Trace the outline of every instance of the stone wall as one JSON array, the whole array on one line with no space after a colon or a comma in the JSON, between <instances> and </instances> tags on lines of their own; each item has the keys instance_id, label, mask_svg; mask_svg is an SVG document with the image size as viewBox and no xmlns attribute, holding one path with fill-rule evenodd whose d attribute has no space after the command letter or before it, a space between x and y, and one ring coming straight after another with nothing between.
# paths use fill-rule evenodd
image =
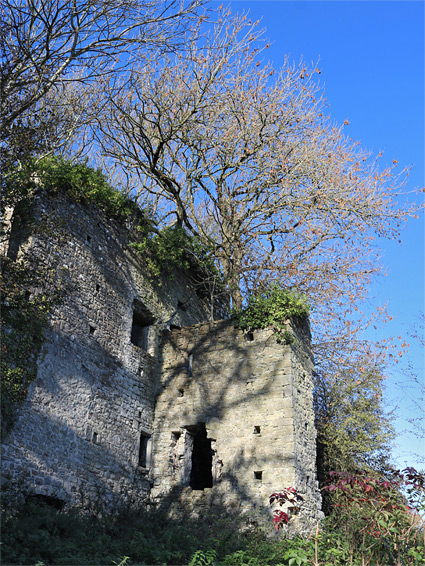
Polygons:
<instances>
[{"instance_id":1,"label":"stone wall","mask_svg":"<svg viewBox=\"0 0 425 566\"><path fill-rule=\"evenodd\" d=\"M25 260L28 266L46 274L45 286L30 289L29 293L48 292L51 285L62 286L65 290L63 302L55 306L50 316L36 381L30 386L27 398L19 413L16 425L2 445L2 480L8 485L12 484L24 493L35 493L58 498L73 504L94 503L110 508L126 500L138 505L146 499L150 488L146 458L154 411L158 335L165 326L189 324L207 318L207 308L192 291L187 280L177 274L173 281L153 281L147 276L143 261L129 245L134 237L130 229L104 217L96 208L69 202L62 193L52 195L41 192L35 198L30 213L15 211L7 249L9 261Z\"/></svg>"},{"instance_id":2,"label":"stone wall","mask_svg":"<svg viewBox=\"0 0 425 566\"><path fill-rule=\"evenodd\" d=\"M295 338L293 345L278 344L270 331L241 332L228 321L208 323L209 307L197 296L184 273L176 273L174 280L151 280L142 258L129 245L135 237L131 223L125 226L107 218L94 207L69 202L63 193L37 193L29 214L15 210L6 247L8 262L26 260L28 267L49 274L44 284L36 283L27 294L48 293L50 287L64 287L64 300L51 311L36 381L31 385L14 427L2 445L2 481L10 492L56 497L70 505L112 509L125 502L138 507L147 504L204 513L206 507L231 510L258 517L270 514L268 499L272 492L293 486L307 497L306 514L311 518L317 517L320 501L315 478L315 434L312 401L312 360L308 323L298 322L289 327Z\"/></svg>"},{"instance_id":3,"label":"stone wall","mask_svg":"<svg viewBox=\"0 0 425 566\"><path fill-rule=\"evenodd\" d=\"M184 508L200 513L213 502L217 508L234 508L257 519L270 518L268 500L271 494L286 487L295 487L306 499L305 515L315 518L320 510L320 498L315 479L315 433L312 403L312 360L308 322L295 324L288 327L296 339L292 345L278 344L271 331L242 332L234 328L230 321L196 325L164 333L161 363L160 389L156 405L153 429L152 480L151 500L159 505L169 505L176 511Z\"/></svg>"}]
</instances>

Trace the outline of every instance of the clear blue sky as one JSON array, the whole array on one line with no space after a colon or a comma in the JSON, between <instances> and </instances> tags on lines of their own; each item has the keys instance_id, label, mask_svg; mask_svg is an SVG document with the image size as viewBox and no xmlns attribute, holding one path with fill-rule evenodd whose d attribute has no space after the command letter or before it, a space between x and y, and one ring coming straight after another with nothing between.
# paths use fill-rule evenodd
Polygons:
<instances>
[{"instance_id":1,"label":"clear blue sky","mask_svg":"<svg viewBox=\"0 0 425 566\"><path fill-rule=\"evenodd\" d=\"M279 67L287 53L296 62L302 57L307 62L315 63L320 59L319 67L332 118L340 123L347 119L351 122L345 129L346 134L374 153L384 150L384 162L390 163L396 158L402 166L413 165L408 184L411 189L425 186L424 169L424 3L420 1L340 1L233 0L229 3L233 12L249 11L251 20L262 18L262 27L267 28L266 36L274 42L266 55ZM420 321L420 314L424 312L424 224L422 216L419 220L411 221L403 234L403 244L382 241L383 261L388 274L371 288L371 299L374 304L386 304L394 318L392 323L382 326L374 337L378 339L393 335L405 338ZM396 407L399 415L397 420L398 446L394 450L394 457L399 465L422 466L414 454L425 454L425 446L405 431L407 416L424 417L414 401L418 391L413 389L406 391L397 386L398 381L409 384L406 368L410 361L419 380L424 383L424 348L408 339L411 349L387 383L387 399L390 407ZM214 8L222 2L212 2Z\"/></svg>"}]
</instances>

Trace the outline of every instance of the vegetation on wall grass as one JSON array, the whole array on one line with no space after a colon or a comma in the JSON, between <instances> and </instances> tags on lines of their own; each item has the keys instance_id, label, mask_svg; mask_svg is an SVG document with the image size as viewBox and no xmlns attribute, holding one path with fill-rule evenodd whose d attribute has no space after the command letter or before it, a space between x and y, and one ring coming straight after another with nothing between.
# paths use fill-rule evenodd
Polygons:
<instances>
[{"instance_id":1,"label":"vegetation on wall grass","mask_svg":"<svg viewBox=\"0 0 425 566\"><path fill-rule=\"evenodd\" d=\"M138 210L137 204L122 193L111 187L103 173L88 166L86 162L72 162L59 157L48 157L38 160L30 160L24 167L15 170L13 174L9 175L6 182L6 195L5 204L13 205L20 200L29 196L38 186L50 191L64 190L70 199L76 202L83 202L97 205L106 215L117 219L128 218Z\"/></svg>"},{"instance_id":2,"label":"vegetation on wall grass","mask_svg":"<svg viewBox=\"0 0 425 566\"><path fill-rule=\"evenodd\" d=\"M272 328L275 336L278 340L288 344L293 342L294 338L292 334L288 331L286 326L289 318L297 317L306 318L309 314L309 307L304 296L293 291L284 289L278 285L274 285L262 294L254 296L249 299L248 306L244 309L233 311L232 315L238 327L249 332L258 329Z\"/></svg>"},{"instance_id":3,"label":"vegetation on wall grass","mask_svg":"<svg viewBox=\"0 0 425 566\"><path fill-rule=\"evenodd\" d=\"M219 506L196 520L185 517L177 520L159 511L123 510L113 515L91 516L72 510L60 512L45 502L29 498L26 505L13 513L4 509L2 559L5 564L128 565L241 566L419 566L425 564L424 517L424 475L411 468L401 471L393 471L392 478L379 478L364 474L353 475L338 473L331 476L326 488L333 502L333 512L308 535L290 538L270 536L271 532L252 527L248 530L245 526ZM274 526L278 527L289 522L302 503L300 496L293 487L271 495L271 503L286 510L275 513Z\"/></svg>"},{"instance_id":4,"label":"vegetation on wall grass","mask_svg":"<svg viewBox=\"0 0 425 566\"><path fill-rule=\"evenodd\" d=\"M131 244L143 257L152 278L158 279L162 274L172 280L176 270L190 271L196 287L205 294L213 285L215 293L224 291L223 280L215 265L213 251L203 242L178 225L169 226L159 229L153 216L147 211L140 208L136 202L111 186L103 173L88 166L86 162L72 162L59 157L47 157L42 159L29 161L26 166L8 176L6 183L6 197L3 205L12 205L18 202L22 204L30 197L38 186L50 191L64 190L71 201L97 205L108 217L123 221L138 213L138 240Z\"/></svg>"}]
</instances>

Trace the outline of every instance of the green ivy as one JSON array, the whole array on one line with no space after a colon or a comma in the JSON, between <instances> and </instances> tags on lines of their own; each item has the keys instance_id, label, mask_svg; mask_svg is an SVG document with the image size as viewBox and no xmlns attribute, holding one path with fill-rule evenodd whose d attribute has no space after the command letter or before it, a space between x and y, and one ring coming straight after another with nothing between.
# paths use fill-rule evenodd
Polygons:
<instances>
[{"instance_id":1,"label":"green ivy","mask_svg":"<svg viewBox=\"0 0 425 566\"><path fill-rule=\"evenodd\" d=\"M309 308L305 296L293 291L286 290L276 284L272 286L265 292L259 295L254 296L249 299L248 305L245 309L233 311L232 317L239 328L244 330L251 331L258 329L272 328L277 339L287 344L294 342L293 334L287 330L286 325L288 319L295 317L306 318L309 314Z\"/></svg>"},{"instance_id":2,"label":"green ivy","mask_svg":"<svg viewBox=\"0 0 425 566\"><path fill-rule=\"evenodd\" d=\"M0 363L1 385L1 406L2 420L1 431L3 437L13 426L17 407L25 400L29 385L35 380L37 373L37 362L44 340L44 333L47 326L49 313L54 304L60 302L63 291L56 288L48 294L36 293L30 294L29 289L39 288L42 280L44 285L52 281L54 277L54 271L44 272L38 271L23 261L13 262L8 260L3 267L3 271L0 281L0 289L2 298L1 355Z\"/></svg>"},{"instance_id":3,"label":"green ivy","mask_svg":"<svg viewBox=\"0 0 425 566\"><path fill-rule=\"evenodd\" d=\"M38 185L48 190L65 190L70 198L74 201L95 204L109 216L117 219L128 218L138 210L137 204L122 193L111 187L103 173L88 166L86 162L74 163L59 157L50 157L39 160L33 160L29 162L21 169L16 171L8 177L6 185L6 204L13 204L31 194Z\"/></svg>"}]
</instances>

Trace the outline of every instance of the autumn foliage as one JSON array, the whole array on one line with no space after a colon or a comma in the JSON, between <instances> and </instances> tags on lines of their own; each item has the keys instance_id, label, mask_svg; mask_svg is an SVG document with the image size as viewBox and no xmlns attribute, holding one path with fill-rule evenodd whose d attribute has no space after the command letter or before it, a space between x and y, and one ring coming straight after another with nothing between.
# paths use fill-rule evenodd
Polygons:
<instances>
[{"instance_id":1,"label":"autumn foliage","mask_svg":"<svg viewBox=\"0 0 425 566\"><path fill-rule=\"evenodd\" d=\"M328 564L412 565L425 563L425 476L413 468L407 468L401 471L393 469L387 471L386 476L373 475L367 472L352 474L345 472L330 472L327 484L323 489L323 495L331 500L332 513L311 539L314 544L314 554L311 549L312 561L308 563L304 545L300 544L298 553L293 550L293 557L304 555L307 563L317 565L322 563L320 559L326 556ZM287 488L281 492L272 494L270 503L285 507L285 511L275 509L273 521L276 530L282 529L299 510L303 497L293 488Z\"/></svg>"}]
</instances>

